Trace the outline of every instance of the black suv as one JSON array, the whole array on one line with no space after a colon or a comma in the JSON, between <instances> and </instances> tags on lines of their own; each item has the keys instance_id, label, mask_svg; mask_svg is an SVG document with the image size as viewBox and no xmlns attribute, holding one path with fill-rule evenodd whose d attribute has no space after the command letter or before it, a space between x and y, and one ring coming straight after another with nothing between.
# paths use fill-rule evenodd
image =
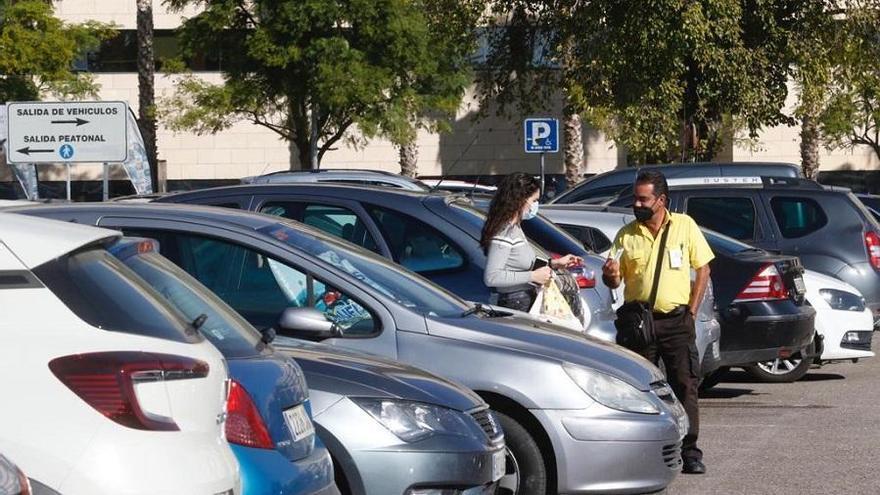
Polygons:
<instances>
[{"instance_id":1,"label":"black suv","mask_svg":"<svg viewBox=\"0 0 880 495\"><path fill-rule=\"evenodd\" d=\"M865 298L875 317L875 325L880 313L880 225L863 204L849 190L823 186L807 179L771 177L706 177L702 178L669 179L671 210L689 214L699 225L765 250L798 256L805 268L836 277L856 287ZM633 202L631 188L609 203L614 206L630 207Z\"/></svg>"}]
</instances>

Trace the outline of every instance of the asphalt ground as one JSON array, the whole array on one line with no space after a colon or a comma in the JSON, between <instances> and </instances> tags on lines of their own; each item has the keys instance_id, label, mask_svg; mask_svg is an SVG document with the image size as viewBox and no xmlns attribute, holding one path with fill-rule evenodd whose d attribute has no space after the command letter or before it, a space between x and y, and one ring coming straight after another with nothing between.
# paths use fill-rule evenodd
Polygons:
<instances>
[{"instance_id":1,"label":"asphalt ground","mask_svg":"<svg viewBox=\"0 0 880 495\"><path fill-rule=\"evenodd\" d=\"M880 494L880 357L813 368L798 382L786 384L759 383L740 370L731 371L723 382L700 396L701 428L699 442L707 469L706 475L679 475L668 488L669 495L713 494L798 494ZM874 333L873 351L880 355L880 333Z\"/></svg>"}]
</instances>

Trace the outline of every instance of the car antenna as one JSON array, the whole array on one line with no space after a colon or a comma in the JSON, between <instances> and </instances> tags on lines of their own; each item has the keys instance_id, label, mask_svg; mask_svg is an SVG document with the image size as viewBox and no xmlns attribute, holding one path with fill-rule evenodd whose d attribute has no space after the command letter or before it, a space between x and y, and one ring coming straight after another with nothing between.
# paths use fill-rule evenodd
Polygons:
<instances>
[{"instance_id":1,"label":"car antenna","mask_svg":"<svg viewBox=\"0 0 880 495\"><path fill-rule=\"evenodd\" d=\"M449 168L448 172L441 175L441 177L435 185L430 188L429 192L433 192L437 190L447 175L452 172L455 167L460 161L470 148L479 138L480 134L476 134L472 140L459 155ZM487 132L491 132L492 130L490 127Z\"/></svg>"}]
</instances>

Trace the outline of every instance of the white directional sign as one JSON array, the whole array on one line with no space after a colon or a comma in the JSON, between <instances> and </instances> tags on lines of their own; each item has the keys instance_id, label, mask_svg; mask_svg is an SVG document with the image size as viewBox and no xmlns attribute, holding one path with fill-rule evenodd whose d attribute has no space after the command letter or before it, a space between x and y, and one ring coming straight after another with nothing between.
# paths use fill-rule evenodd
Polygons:
<instances>
[{"instance_id":1,"label":"white directional sign","mask_svg":"<svg viewBox=\"0 0 880 495\"><path fill-rule=\"evenodd\" d=\"M524 145L526 153L559 153L559 120L551 118L531 118L524 121Z\"/></svg>"},{"instance_id":2,"label":"white directional sign","mask_svg":"<svg viewBox=\"0 0 880 495\"><path fill-rule=\"evenodd\" d=\"M126 102L11 102L6 105L8 112L7 161L11 163L122 162L126 160L128 151L126 118L128 110Z\"/></svg>"}]
</instances>

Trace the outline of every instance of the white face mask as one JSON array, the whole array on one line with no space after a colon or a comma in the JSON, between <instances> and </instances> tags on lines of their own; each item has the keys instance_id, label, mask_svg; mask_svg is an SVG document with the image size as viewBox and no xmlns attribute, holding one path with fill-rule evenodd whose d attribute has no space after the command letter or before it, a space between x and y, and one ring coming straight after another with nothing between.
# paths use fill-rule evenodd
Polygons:
<instances>
[{"instance_id":1,"label":"white face mask","mask_svg":"<svg viewBox=\"0 0 880 495\"><path fill-rule=\"evenodd\" d=\"M539 203L536 201L530 205L529 209L522 214L522 220L529 220L534 218L537 216L539 208Z\"/></svg>"}]
</instances>

